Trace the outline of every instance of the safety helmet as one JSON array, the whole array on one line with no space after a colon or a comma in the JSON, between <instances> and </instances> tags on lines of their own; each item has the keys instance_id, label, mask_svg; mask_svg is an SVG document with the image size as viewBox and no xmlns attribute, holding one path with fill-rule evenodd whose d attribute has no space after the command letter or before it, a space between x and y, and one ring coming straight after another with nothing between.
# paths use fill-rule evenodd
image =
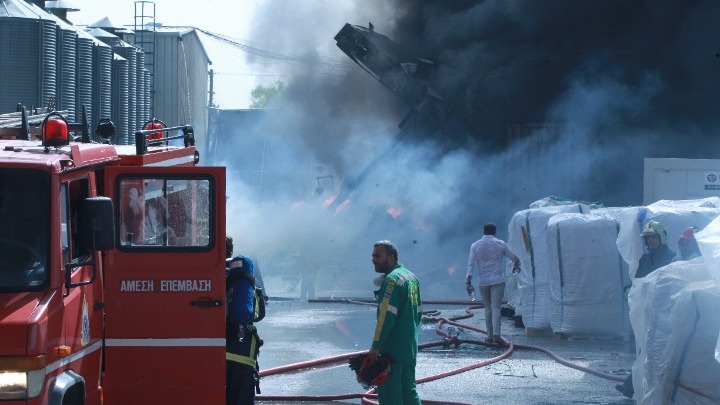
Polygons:
<instances>
[{"instance_id":1,"label":"safety helmet","mask_svg":"<svg viewBox=\"0 0 720 405\"><path fill-rule=\"evenodd\" d=\"M681 233L680 238L680 239L691 240L695 240L695 236L694 235L699 229L696 227L691 226L686 229Z\"/></svg>"},{"instance_id":2,"label":"safety helmet","mask_svg":"<svg viewBox=\"0 0 720 405\"><path fill-rule=\"evenodd\" d=\"M381 385L387 381L391 373L391 364L392 360L389 356L385 355L380 356L375 362L372 362L367 354L361 354L348 359L349 366L356 374L357 381L366 389Z\"/></svg>"},{"instance_id":3,"label":"safety helmet","mask_svg":"<svg viewBox=\"0 0 720 405\"><path fill-rule=\"evenodd\" d=\"M656 235L660 237L661 244L666 244L667 234L664 226L659 222L654 220L650 220L644 227L641 235L643 238L649 236Z\"/></svg>"}]
</instances>

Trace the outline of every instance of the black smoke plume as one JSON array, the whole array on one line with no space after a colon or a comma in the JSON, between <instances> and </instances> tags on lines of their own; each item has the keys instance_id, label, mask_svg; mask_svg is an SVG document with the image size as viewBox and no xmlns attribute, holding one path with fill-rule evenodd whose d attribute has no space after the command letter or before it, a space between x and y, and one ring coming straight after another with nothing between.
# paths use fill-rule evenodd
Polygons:
<instances>
[{"instance_id":1,"label":"black smoke plume","mask_svg":"<svg viewBox=\"0 0 720 405\"><path fill-rule=\"evenodd\" d=\"M461 297L467 248L481 233L483 222L496 221L502 238L511 215L536 200L551 195L621 206L642 204L643 157L718 158L720 90L720 2L709 0L685 1L524 1L362 0L348 6L349 2L267 2L256 16L252 39L262 46L303 56L286 69L288 89L282 108L268 112L273 130L265 132L264 150L277 159L265 160L265 168L308 192L289 194L266 184L261 197L256 189L244 190L249 199L242 204L262 225L238 213L236 228L261 229L259 238L247 243L271 257L277 253L269 245L329 258L342 269L357 267L364 278L373 276L368 257L374 240L392 238L398 242L401 258L410 268L451 284ZM437 131L409 133L398 142L399 126L409 107L336 48L332 37L347 23L368 26L398 43L408 61L424 57L437 65L427 82L442 95L449 117ZM355 183L342 212L337 210L344 201L336 201L328 208L318 208L329 195L313 195L317 177L331 174L339 192ZM312 212L295 217L289 207L298 203Z\"/></svg>"}]
</instances>

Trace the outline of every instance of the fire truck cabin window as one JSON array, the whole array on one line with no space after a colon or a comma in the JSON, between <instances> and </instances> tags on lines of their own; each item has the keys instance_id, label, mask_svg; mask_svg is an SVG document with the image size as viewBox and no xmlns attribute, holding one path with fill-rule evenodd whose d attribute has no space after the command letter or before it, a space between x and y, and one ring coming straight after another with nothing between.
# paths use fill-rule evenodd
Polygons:
<instances>
[{"instance_id":1,"label":"fire truck cabin window","mask_svg":"<svg viewBox=\"0 0 720 405\"><path fill-rule=\"evenodd\" d=\"M0 227L3 231L0 237L0 292L15 291L30 291L42 289L48 284L48 251L50 243L50 183L49 174L40 171L3 169L0 172Z\"/></svg>"},{"instance_id":2,"label":"fire truck cabin window","mask_svg":"<svg viewBox=\"0 0 720 405\"><path fill-rule=\"evenodd\" d=\"M210 238L210 182L206 179L146 178L131 178L120 181L120 242L123 247L208 247Z\"/></svg>"},{"instance_id":3,"label":"fire truck cabin window","mask_svg":"<svg viewBox=\"0 0 720 405\"><path fill-rule=\"evenodd\" d=\"M61 216L62 220L61 225L61 238L63 257L63 263L68 263L75 260L81 261L89 259L91 252L88 246L82 246L79 233L78 217L82 201L89 196L89 183L87 177L70 181L62 184L61 189Z\"/></svg>"}]
</instances>

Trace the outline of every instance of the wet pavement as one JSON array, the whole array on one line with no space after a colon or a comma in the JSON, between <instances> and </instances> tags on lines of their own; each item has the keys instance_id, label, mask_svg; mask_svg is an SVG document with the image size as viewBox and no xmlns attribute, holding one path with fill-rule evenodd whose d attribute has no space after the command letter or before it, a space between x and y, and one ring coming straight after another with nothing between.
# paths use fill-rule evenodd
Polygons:
<instances>
[{"instance_id":1,"label":"wet pavement","mask_svg":"<svg viewBox=\"0 0 720 405\"><path fill-rule=\"evenodd\" d=\"M634 400L624 398L614 388L616 382L561 365L545 353L517 348L509 357L492 364L438 380L417 385L422 400L446 401L476 404L635 404ZM259 359L261 370L369 349L375 324L375 306L347 303L315 303L296 300L270 300L266 318L256 325L264 342ZM628 374L635 357L633 344L626 339L591 337L557 340L552 336L528 336L524 328L516 328L513 319L503 318L502 335L518 344L542 347L573 363L605 373L622 377ZM263 377L261 381L262 394L276 396L361 394L365 391L357 382L353 373L344 361L336 364ZM428 349L419 352L416 376L421 378L453 370L500 355L504 349L480 345L462 344L457 349L453 346ZM360 404L360 399L329 401L289 399L285 401L257 400L263 404ZM423 310L440 310L440 317L450 318L465 315L466 305L426 305ZM435 332L435 322L422 323L420 343L436 342L443 339ZM453 333L466 340L483 340L485 335L470 330L453 327ZM483 309L477 309L472 318L457 321L464 324L484 329Z\"/></svg>"}]
</instances>

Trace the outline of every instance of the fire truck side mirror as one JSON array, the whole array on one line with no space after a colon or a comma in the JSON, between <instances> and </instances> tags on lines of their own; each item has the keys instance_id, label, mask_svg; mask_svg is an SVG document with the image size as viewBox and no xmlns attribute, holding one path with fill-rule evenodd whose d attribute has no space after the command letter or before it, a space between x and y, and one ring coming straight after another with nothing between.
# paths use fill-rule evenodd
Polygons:
<instances>
[{"instance_id":1,"label":"fire truck side mirror","mask_svg":"<svg viewBox=\"0 0 720 405\"><path fill-rule=\"evenodd\" d=\"M104 251L112 249L115 244L115 227L112 200L107 197L91 197L84 200L82 204L81 217L81 229L84 246L95 251L99 250Z\"/></svg>"}]
</instances>

